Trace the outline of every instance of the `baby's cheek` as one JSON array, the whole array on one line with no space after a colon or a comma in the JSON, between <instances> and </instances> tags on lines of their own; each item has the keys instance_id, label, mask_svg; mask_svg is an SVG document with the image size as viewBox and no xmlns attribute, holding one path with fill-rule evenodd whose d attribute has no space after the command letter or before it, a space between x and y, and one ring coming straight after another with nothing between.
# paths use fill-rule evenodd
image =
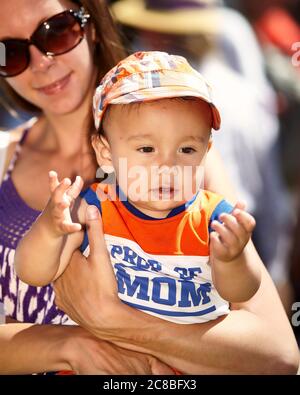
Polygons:
<instances>
[{"instance_id":1,"label":"baby's cheek","mask_svg":"<svg viewBox=\"0 0 300 395\"><path fill-rule=\"evenodd\" d=\"M204 167L199 165L196 169L194 165L189 167L185 166L183 170L181 180L179 178L179 185L183 185L182 186L181 188L185 191L189 191L192 197L200 189L204 189Z\"/></svg>"}]
</instances>

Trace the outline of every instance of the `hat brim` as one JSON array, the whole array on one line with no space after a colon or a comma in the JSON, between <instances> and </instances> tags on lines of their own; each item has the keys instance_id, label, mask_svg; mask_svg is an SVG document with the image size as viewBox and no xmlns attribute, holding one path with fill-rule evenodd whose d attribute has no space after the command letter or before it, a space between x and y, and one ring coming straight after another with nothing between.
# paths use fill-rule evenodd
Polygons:
<instances>
[{"instance_id":1,"label":"hat brim","mask_svg":"<svg viewBox=\"0 0 300 395\"><path fill-rule=\"evenodd\" d=\"M217 34L219 25L220 14L217 8L210 7L208 8L199 8L184 10L184 9L163 11L163 10L156 11L145 8L145 3L140 0L124 0L114 3L111 7L112 13L118 22L125 25L136 28L145 30L149 30L162 33L188 35L197 34Z\"/></svg>"},{"instance_id":2,"label":"hat brim","mask_svg":"<svg viewBox=\"0 0 300 395\"><path fill-rule=\"evenodd\" d=\"M204 95L200 95L198 91L192 89L188 90L183 87L177 86L172 89L168 90L160 87L145 89L135 92L131 92L127 94L119 96L114 99L110 101L110 104L124 104L124 102L128 103L148 102L155 101L160 99L164 99L178 97L189 97L187 96L198 98L206 102L210 106L212 114L212 128L215 130L219 130L221 125L221 117L219 112L214 103L210 102ZM140 101L138 96L141 95Z\"/></svg>"}]
</instances>

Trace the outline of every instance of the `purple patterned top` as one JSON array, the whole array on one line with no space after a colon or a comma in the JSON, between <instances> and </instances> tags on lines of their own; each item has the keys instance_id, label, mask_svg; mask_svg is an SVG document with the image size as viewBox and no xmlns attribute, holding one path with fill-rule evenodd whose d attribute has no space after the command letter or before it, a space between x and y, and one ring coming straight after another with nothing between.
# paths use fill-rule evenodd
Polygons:
<instances>
[{"instance_id":1,"label":"purple patterned top","mask_svg":"<svg viewBox=\"0 0 300 395\"><path fill-rule=\"evenodd\" d=\"M40 212L31 208L22 200L15 187L11 177L12 172L28 133L26 129L23 134L22 138L18 144L14 155L0 187L0 303L4 303L4 310L6 315L21 322L44 324L58 324L67 323L68 317L55 306L54 301L54 293L51 285L43 287L35 287L27 285L17 278L14 269L13 263L15 250L19 242L29 228L38 216Z\"/></svg>"}]
</instances>

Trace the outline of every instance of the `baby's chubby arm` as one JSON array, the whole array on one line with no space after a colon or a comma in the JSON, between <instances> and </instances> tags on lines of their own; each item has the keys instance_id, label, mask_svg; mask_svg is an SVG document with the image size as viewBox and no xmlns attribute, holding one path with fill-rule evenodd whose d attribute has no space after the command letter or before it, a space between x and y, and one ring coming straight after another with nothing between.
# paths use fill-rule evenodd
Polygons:
<instances>
[{"instance_id":1,"label":"baby's chubby arm","mask_svg":"<svg viewBox=\"0 0 300 395\"><path fill-rule=\"evenodd\" d=\"M65 269L73 253L81 245L83 238L82 224L78 223L74 223L71 217L71 209L72 215L80 219L85 217L80 214L86 204L84 200L79 199L78 197L83 185L81 177L77 176L75 182L71 183L70 179L66 178L59 182L58 177L56 172L52 171L49 174L49 180L51 196L44 210L20 242L16 250L15 257L15 266L16 272L22 281L34 286L43 286L50 283L60 276Z\"/></svg>"},{"instance_id":2,"label":"baby's chubby arm","mask_svg":"<svg viewBox=\"0 0 300 395\"><path fill-rule=\"evenodd\" d=\"M222 298L230 302L244 302L250 299L256 292L260 286L261 274L259 267L248 258L248 246L252 232L255 226L255 221L253 217L245 211L245 204L239 201L230 214L221 214L219 219L223 222L213 221L211 225L213 231L210 236L210 252L213 282L218 292Z\"/></svg>"}]
</instances>

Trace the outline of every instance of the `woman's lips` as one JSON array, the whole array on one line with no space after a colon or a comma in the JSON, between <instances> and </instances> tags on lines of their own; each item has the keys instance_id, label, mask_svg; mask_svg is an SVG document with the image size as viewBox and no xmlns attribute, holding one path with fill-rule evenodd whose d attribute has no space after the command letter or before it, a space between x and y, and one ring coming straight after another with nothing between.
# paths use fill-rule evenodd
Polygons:
<instances>
[{"instance_id":1,"label":"woman's lips","mask_svg":"<svg viewBox=\"0 0 300 395\"><path fill-rule=\"evenodd\" d=\"M53 83L43 87L37 88L35 89L38 91L46 95L53 95L62 91L70 81L71 73L60 79L58 80Z\"/></svg>"}]
</instances>

